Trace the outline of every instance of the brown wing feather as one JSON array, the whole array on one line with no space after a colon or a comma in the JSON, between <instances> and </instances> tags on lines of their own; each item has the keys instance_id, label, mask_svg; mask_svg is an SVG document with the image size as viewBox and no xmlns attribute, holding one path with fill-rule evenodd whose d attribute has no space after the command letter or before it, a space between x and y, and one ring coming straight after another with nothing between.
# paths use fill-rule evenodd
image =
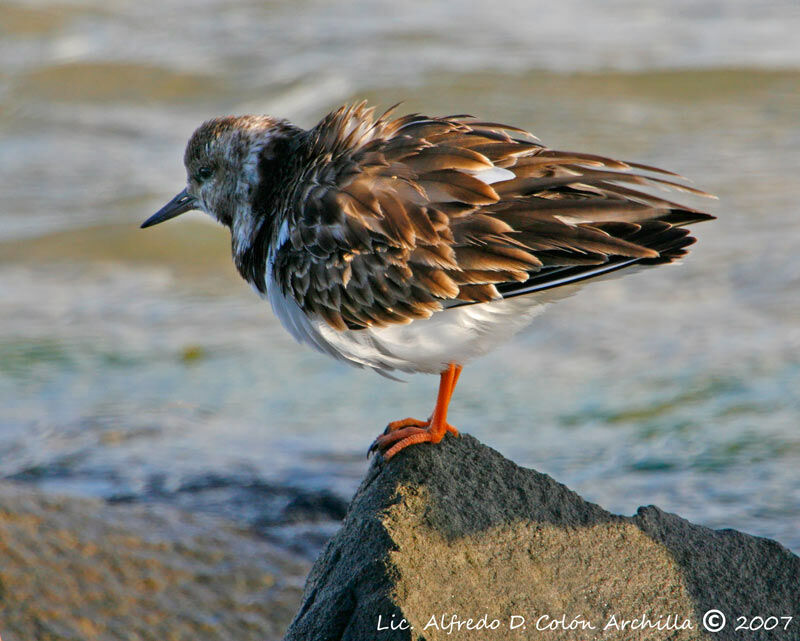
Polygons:
<instances>
[{"instance_id":1,"label":"brown wing feather","mask_svg":"<svg viewBox=\"0 0 800 641\"><path fill-rule=\"evenodd\" d=\"M390 119L390 110L375 120L364 102L331 113L309 132L308 166L302 181L306 188L294 194L288 208L290 239L277 253L274 266L277 282L305 309L339 330L403 323L429 316L449 305L489 301L566 273L580 275L605 264L670 262L686 253L685 247L694 241L681 226L713 217L627 185L659 186L707 196L704 192L645 172L680 178L677 174L644 165L622 162L596 155L547 149L532 135L514 127L457 116L434 118L416 114ZM513 173L509 180L488 184L475 175L496 167Z\"/></svg>"}]
</instances>

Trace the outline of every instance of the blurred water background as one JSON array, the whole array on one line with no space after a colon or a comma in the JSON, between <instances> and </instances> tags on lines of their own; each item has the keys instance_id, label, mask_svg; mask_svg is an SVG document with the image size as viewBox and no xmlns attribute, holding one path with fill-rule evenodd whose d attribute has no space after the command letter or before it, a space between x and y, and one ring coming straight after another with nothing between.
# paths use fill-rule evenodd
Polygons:
<instances>
[{"instance_id":1,"label":"blurred water background","mask_svg":"<svg viewBox=\"0 0 800 641\"><path fill-rule=\"evenodd\" d=\"M524 465L543 471L612 511L628 514L650 502L699 523L772 537L800 552L800 64L798 1L696 0L644 3L635 0L483 3L463 2L192 1L38 0L0 4L0 475L52 490L124 501L158 501L226 515L310 556L330 533L367 466L366 446L391 418L428 415L439 381L419 375L403 385L343 365L296 345L232 268L227 233L195 214L145 232L137 224L183 187L182 148L193 129L207 117L229 113L266 112L309 126L344 101L366 98L383 107L403 99L403 110L435 114L468 113L529 128L550 146L604 154L673 169L721 198L711 209L720 219L696 228L700 241L685 263L591 286L551 308L527 332L465 370L452 406L451 422Z\"/></svg>"}]
</instances>

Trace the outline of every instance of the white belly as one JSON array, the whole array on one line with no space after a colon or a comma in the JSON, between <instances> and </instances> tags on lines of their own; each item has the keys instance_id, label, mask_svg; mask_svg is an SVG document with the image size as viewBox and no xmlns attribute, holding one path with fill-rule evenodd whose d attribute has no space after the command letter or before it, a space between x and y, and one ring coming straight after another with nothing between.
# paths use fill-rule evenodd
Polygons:
<instances>
[{"instance_id":1,"label":"white belly","mask_svg":"<svg viewBox=\"0 0 800 641\"><path fill-rule=\"evenodd\" d=\"M276 314L284 326L299 342L306 343L320 351L358 366L369 367L384 372L395 370L410 372L439 373L450 363L465 364L472 359L482 355L513 336L543 310L545 304L554 298L545 293L446 309L436 313L429 319L416 320L408 324L358 330L337 331L319 319L306 317L295 302L281 294L278 287L268 287L269 299Z\"/></svg>"},{"instance_id":2,"label":"white belly","mask_svg":"<svg viewBox=\"0 0 800 641\"><path fill-rule=\"evenodd\" d=\"M323 337L351 359L379 369L394 369L413 372L440 373L450 363L464 364L488 352L507 340L529 323L545 307L529 299L519 298L510 300L461 306L437 312L429 319L416 320L406 325L394 325L381 328L342 332L337 332L324 325L319 327Z\"/></svg>"}]
</instances>

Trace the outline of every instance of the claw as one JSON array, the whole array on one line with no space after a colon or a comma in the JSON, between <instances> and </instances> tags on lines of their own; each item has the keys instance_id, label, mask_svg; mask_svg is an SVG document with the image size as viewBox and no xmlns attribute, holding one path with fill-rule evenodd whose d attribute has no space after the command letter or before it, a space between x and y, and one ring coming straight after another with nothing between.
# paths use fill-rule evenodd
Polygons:
<instances>
[{"instance_id":1,"label":"claw","mask_svg":"<svg viewBox=\"0 0 800 641\"><path fill-rule=\"evenodd\" d=\"M367 452L367 458L377 451L382 442L382 437L386 436L396 431L410 427L421 428L427 429L430 425L430 418L425 421L408 417L410 418L389 422L383 432L374 439ZM452 426L447 426L454 430Z\"/></svg>"},{"instance_id":2,"label":"claw","mask_svg":"<svg viewBox=\"0 0 800 641\"><path fill-rule=\"evenodd\" d=\"M372 454L376 452L377 450L379 439L382 434L375 438L369 447L365 458L369 458Z\"/></svg>"},{"instance_id":3,"label":"claw","mask_svg":"<svg viewBox=\"0 0 800 641\"><path fill-rule=\"evenodd\" d=\"M418 439L429 440L431 436L430 430L409 426L378 436L373 444L374 451L381 450L383 453L384 459L388 461L387 452L393 447L409 438L414 437Z\"/></svg>"}]
</instances>

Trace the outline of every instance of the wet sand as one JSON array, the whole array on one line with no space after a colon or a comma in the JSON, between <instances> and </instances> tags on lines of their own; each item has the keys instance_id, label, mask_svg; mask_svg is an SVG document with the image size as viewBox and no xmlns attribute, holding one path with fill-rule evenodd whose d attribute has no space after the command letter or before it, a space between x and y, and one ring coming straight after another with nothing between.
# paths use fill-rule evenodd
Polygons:
<instances>
[{"instance_id":1,"label":"wet sand","mask_svg":"<svg viewBox=\"0 0 800 641\"><path fill-rule=\"evenodd\" d=\"M295 613L309 564L223 519L190 513L166 506L111 505L99 500L70 498L7 482L0 484L0 617L3 639L50 641L117 641L121 639L163 641L229 640L278 641Z\"/></svg>"}]
</instances>

